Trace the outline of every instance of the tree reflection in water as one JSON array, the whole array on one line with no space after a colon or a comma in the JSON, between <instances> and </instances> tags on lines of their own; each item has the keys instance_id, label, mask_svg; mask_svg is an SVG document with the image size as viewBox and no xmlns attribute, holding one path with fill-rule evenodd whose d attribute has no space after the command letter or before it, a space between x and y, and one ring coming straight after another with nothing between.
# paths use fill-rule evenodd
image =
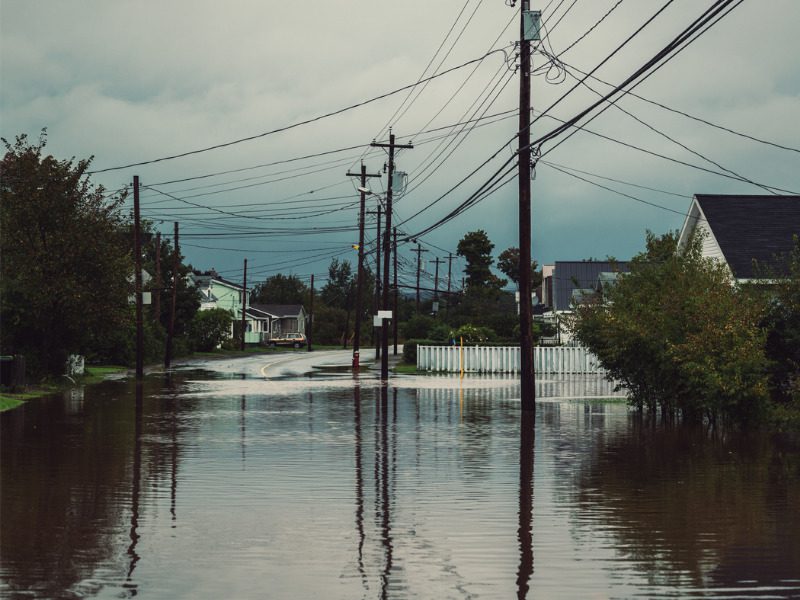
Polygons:
<instances>
[{"instance_id":1,"label":"tree reflection in water","mask_svg":"<svg viewBox=\"0 0 800 600\"><path fill-rule=\"evenodd\" d=\"M576 494L581 521L596 527L598 519L617 539L615 546L657 586L693 585L702 588L726 587L747 582L747 586L788 585L798 593L797 577L800 572L800 463L796 442L782 442L764 434L716 433L699 428L658 424L639 415L632 415L630 428L592 448L589 458L581 467Z\"/></svg>"}]
</instances>

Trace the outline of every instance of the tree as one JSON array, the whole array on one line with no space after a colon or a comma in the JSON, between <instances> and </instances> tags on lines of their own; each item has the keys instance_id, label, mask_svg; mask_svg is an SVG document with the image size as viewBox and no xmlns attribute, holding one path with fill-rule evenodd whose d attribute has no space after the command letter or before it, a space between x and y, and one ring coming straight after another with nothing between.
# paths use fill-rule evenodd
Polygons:
<instances>
[{"instance_id":1,"label":"tree","mask_svg":"<svg viewBox=\"0 0 800 600\"><path fill-rule=\"evenodd\" d=\"M231 326L233 319L232 313L224 309L217 308L215 309L198 311L194 316L191 326L191 338L194 348L200 351L210 351L216 348L230 337Z\"/></svg>"},{"instance_id":2,"label":"tree","mask_svg":"<svg viewBox=\"0 0 800 600\"><path fill-rule=\"evenodd\" d=\"M129 280L133 272L131 253L133 244L120 209L125 195L108 195L102 186L93 186L86 174L91 160L61 160L43 154L47 136L43 130L38 143L30 143L26 135L18 136L13 145L3 139L6 151L0 166L0 219L2 264L0 268L0 319L3 323L2 354L26 353L32 372L55 375L63 372L65 357L71 353L89 353L112 334L130 322L131 312L128 298L133 290Z\"/></svg>"},{"instance_id":3,"label":"tree","mask_svg":"<svg viewBox=\"0 0 800 600\"><path fill-rule=\"evenodd\" d=\"M330 307L349 310L349 305L354 297L354 293L355 279L352 273L352 268L349 261L340 261L336 258L332 259L328 269L328 281L322 289L320 295L321 300Z\"/></svg>"},{"instance_id":4,"label":"tree","mask_svg":"<svg viewBox=\"0 0 800 600\"><path fill-rule=\"evenodd\" d=\"M497 266L508 278L518 286L519 284L519 264L520 260L519 255L519 248L515 247L509 247L498 256L498 261ZM537 261L533 260L531 263L531 288L537 288L542 282L542 272L537 270L538 266Z\"/></svg>"},{"instance_id":5,"label":"tree","mask_svg":"<svg viewBox=\"0 0 800 600\"><path fill-rule=\"evenodd\" d=\"M255 286L250 296L250 302L258 304L303 304L306 295L308 290L306 285L295 275L284 275L280 273L269 277L263 282Z\"/></svg>"},{"instance_id":6,"label":"tree","mask_svg":"<svg viewBox=\"0 0 800 600\"><path fill-rule=\"evenodd\" d=\"M742 423L759 416L766 406L766 359L764 353L764 333L757 325L763 308L733 284L724 265L702 256L700 238L693 239L685 251L676 253L677 234L671 233L659 237L647 232L647 251L631 260L631 273L620 278L605 298L578 305L572 325L578 339L595 353L611 378L623 383L630 393L632 403L640 408L661 409L666 416L679 412L686 420L715 419L720 416Z\"/></svg>"},{"instance_id":7,"label":"tree","mask_svg":"<svg viewBox=\"0 0 800 600\"><path fill-rule=\"evenodd\" d=\"M468 288L477 288L487 286L499 289L503 287L507 282L492 274L491 267L494 261L491 254L494 245L489 239L485 231L477 230L466 234L459 242L457 248L457 254L465 258L467 264L464 270L466 276Z\"/></svg>"}]
</instances>

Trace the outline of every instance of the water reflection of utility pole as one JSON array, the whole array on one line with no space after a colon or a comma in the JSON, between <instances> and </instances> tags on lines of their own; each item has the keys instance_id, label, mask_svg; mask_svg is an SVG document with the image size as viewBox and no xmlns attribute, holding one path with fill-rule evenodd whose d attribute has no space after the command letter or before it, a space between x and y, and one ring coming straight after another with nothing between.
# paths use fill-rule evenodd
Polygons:
<instances>
[{"instance_id":1,"label":"water reflection of utility pole","mask_svg":"<svg viewBox=\"0 0 800 600\"><path fill-rule=\"evenodd\" d=\"M240 421L241 443L241 448L242 468L244 471L245 464L246 452L245 448L246 436L246 396L242 394L241 401Z\"/></svg>"},{"instance_id":2,"label":"water reflection of utility pole","mask_svg":"<svg viewBox=\"0 0 800 600\"><path fill-rule=\"evenodd\" d=\"M176 528L176 504L177 482L177 456L178 452L177 439L177 398L173 397L171 403L172 407L171 440L172 444L171 451L171 478L170 501L170 511L172 523L171 528Z\"/></svg>"},{"instance_id":3,"label":"water reflection of utility pole","mask_svg":"<svg viewBox=\"0 0 800 600\"><path fill-rule=\"evenodd\" d=\"M129 535L131 542L127 550L129 558L129 566L127 574L125 588L133 588L135 596L136 586L130 583L134 571L140 557L135 550L140 537L138 533L139 511L139 501L141 480L142 428L143 404L143 391L141 382L137 382L135 388L135 411L134 434L134 448L132 482L131 489L131 512L130 531Z\"/></svg>"},{"instance_id":4,"label":"water reflection of utility pole","mask_svg":"<svg viewBox=\"0 0 800 600\"><path fill-rule=\"evenodd\" d=\"M381 542L384 549L384 568L381 578L381 599L388 598L388 584L393 562L393 546L391 537L389 488L388 483L389 474L388 447L388 390L386 386L381 386L380 390L381 406L380 429L381 449L380 447L381 473L380 491L381 495Z\"/></svg>"},{"instance_id":5,"label":"water reflection of utility pole","mask_svg":"<svg viewBox=\"0 0 800 600\"><path fill-rule=\"evenodd\" d=\"M529 589L529 582L534 570L534 559L532 541L533 507L533 483L534 467L535 417L533 411L523 410L521 421L520 452L519 520L518 535L520 554L520 563L517 575L517 594L518 600L524 600L527 596Z\"/></svg>"},{"instance_id":6,"label":"water reflection of utility pole","mask_svg":"<svg viewBox=\"0 0 800 600\"><path fill-rule=\"evenodd\" d=\"M362 450L361 415L361 407L360 388L357 384L354 388L354 411L355 445L356 492L356 524L358 535L358 568L364 589L368 589L368 584L364 568L363 551L365 541L364 520L364 496Z\"/></svg>"}]
</instances>

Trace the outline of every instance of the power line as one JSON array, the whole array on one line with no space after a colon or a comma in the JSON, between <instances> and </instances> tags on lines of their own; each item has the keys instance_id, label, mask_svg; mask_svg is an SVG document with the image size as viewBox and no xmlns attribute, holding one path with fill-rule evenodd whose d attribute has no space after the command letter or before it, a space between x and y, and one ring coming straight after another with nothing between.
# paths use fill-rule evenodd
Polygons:
<instances>
[{"instance_id":1,"label":"power line","mask_svg":"<svg viewBox=\"0 0 800 600\"><path fill-rule=\"evenodd\" d=\"M254 140L312 123L341 114L391 96L418 85L420 81L379 95L371 98L306 120L228 142L217 144L203 148L166 156L93 171L87 171L87 174L95 174L152 164L198 154ZM482 56L453 67L422 80L423 82L441 77L469 65L483 60L494 53L506 53L505 48L491 50Z\"/></svg>"}]
</instances>

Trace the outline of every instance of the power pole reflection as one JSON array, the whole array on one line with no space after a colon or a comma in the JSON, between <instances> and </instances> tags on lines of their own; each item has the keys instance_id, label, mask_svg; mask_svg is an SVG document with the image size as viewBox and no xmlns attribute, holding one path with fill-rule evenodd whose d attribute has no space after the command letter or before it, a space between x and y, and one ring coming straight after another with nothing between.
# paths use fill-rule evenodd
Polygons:
<instances>
[{"instance_id":1,"label":"power pole reflection","mask_svg":"<svg viewBox=\"0 0 800 600\"><path fill-rule=\"evenodd\" d=\"M131 596L135 596L137 592L137 586L131 583L132 576L140 557L135 550L140 537L138 533L139 513L139 502L141 479L142 441L143 395L142 382L137 380L135 387L134 447L132 482L131 489L131 516L129 537L131 542L127 550L129 558L129 566L124 587L130 591Z\"/></svg>"},{"instance_id":2,"label":"power pole reflection","mask_svg":"<svg viewBox=\"0 0 800 600\"><path fill-rule=\"evenodd\" d=\"M356 474L356 524L358 535L358 568L364 589L368 589L367 579L364 567L363 552L365 540L364 521L364 488L362 454L361 409L361 403L360 388L357 384L354 389L355 466Z\"/></svg>"},{"instance_id":3,"label":"power pole reflection","mask_svg":"<svg viewBox=\"0 0 800 600\"><path fill-rule=\"evenodd\" d=\"M532 541L533 502L534 449L535 435L535 411L522 410L520 444L520 468L518 540L520 552L520 563L517 575L517 594L518 600L524 600L528 595L530 579L534 571L534 559Z\"/></svg>"}]
</instances>

